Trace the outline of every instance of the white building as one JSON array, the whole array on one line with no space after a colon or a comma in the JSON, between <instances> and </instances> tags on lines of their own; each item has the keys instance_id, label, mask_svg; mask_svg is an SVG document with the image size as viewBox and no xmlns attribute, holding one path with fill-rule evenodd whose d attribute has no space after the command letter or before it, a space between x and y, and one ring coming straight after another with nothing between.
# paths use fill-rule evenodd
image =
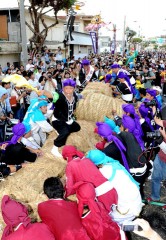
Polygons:
<instances>
[{"instance_id":1,"label":"white building","mask_svg":"<svg viewBox=\"0 0 166 240\"><path fill-rule=\"evenodd\" d=\"M1 23L0 34L0 65L5 66L7 62L13 63L18 66L20 61L21 45L21 37L19 17L19 13L18 2L14 0L12 0L12 5L10 0L5 0L6 3L0 4L0 19ZM74 40L68 42L68 46L65 50L64 47L63 41L65 37L66 27L66 16L58 16L58 24L54 27L49 29L45 44L53 51L57 49L60 45L62 49L65 57L72 55L74 55L76 59L79 57L83 57L88 55L92 50L92 44L91 39L89 34L84 31L85 24L91 20L92 16L84 17L86 16L76 16L73 35ZM51 16L45 15L44 18L45 22L48 26L55 22L55 18ZM27 10L25 10L25 17L27 22L33 27L31 19L29 14ZM32 37L33 34L30 29L26 25L27 41L28 46L28 39ZM40 29L41 27L41 31L43 27L41 24Z\"/></svg>"}]
</instances>

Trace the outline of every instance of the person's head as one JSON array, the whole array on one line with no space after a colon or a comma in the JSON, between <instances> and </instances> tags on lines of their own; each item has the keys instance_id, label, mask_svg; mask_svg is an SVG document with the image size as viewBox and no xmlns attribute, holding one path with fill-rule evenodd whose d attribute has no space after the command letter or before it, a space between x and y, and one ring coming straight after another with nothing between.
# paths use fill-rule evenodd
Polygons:
<instances>
[{"instance_id":1,"label":"person's head","mask_svg":"<svg viewBox=\"0 0 166 240\"><path fill-rule=\"evenodd\" d=\"M139 92L142 99L143 98L146 96L146 89L144 88L139 88Z\"/></svg>"},{"instance_id":2,"label":"person's head","mask_svg":"<svg viewBox=\"0 0 166 240\"><path fill-rule=\"evenodd\" d=\"M147 89L146 92L146 100L147 98L150 102L151 101L156 97L157 93L157 91L152 89Z\"/></svg>"},{"instance_id":3,"label":"person's head","mask_svg":"<svg viewBox=\"0 0 166 240\"><path fill-rule=\"evenodd\" d=\"M67 162L68 162L72 161L74 157L76 157L83 158L84 156L85 155L81 152L77 150L77 148L71 145L65 145L62 150L62 155L65 160L67 160Z\"/></svg>"},{"instance_id":4,"label":"person's head","mask_svg":"<svg viewBox=\"0 0 166 240\"><path fill-rule=\"evenodd\" d=\"M85 71L87 71L89 68L90 64L89 60L86 59L82 61L82 65Z\"/></svg>"},{"instance_id":5,"label":"person's head","mask_svg":"<svg viewBox=\"0 0 166 240\"><path fill-rule=\"evenodd\" d=\"M39 84L40 82L41 86L44 86L46 82L46 78L43 76L42 75L39 79Z\"/></svg>"},{"instance_id":6,"label":"person's head","mask_svg":"<svg viewBox=\"0 0 166 240\"><path fill-rule=\"evenodd\" d=\"M29 79L30 79L34 80L35 78L35 76L33 72L29 72L28 75Z\"/></svg>"},{"instance_id":7,"label":"person's head","mask_svg":"<svg viewBox=\"0 0 166 240\"><path fill-rule=\"evenodd\" d=\"M19 68L16 72L16 74L21 75L22 74L20 69Z\"/></svg>"},{"instance_id":8,"label":"person's head","mask_svg":"<svg viewBox=\"0 0 166 240\"><path fill-rule=\"evenodd\" d=\"M38 104L38 107L44 115L45 114L47 113L47 108L48 102L44 99L42 100L40 100Z\"/></svg>"},{"instance_id":9,"label":"person's head","mask_svg":"<svg viewBox=\"0 0 166 240\"><path fill-rule=\"evenodd\" d=\"M11 69L9 67L6 72L6 74L10 75L11 73Z\"/></svg>"},{"instance_id":10,"label":"person's head","mask_svg":"<svg viewBox=\"0 0 166 240\"><path fill-rule=\"evenodd\" d=\"M120 83L124 83L125 81L126 74L125 74L122 72L120 72L117 76L120 82Z\"/></svg>"},{"instance_id":11,"label":"person's head","mask_svg":"<svg viewBox=\"0 0 166 240\"><path fill-rule=\"evenodd\" d=\"M97 63L94 67L95 71L98 71L99 69L99 65Z\"/></svg>"},{"instance_id":12,"label":"person's head","mask_svg":"<svg viewBox=\"0 0 166 240\"><path fill-rule=\"evenodd\" d=\"M8 97L7 95L7 91L4 87L0 87L0 100L3 101Z\"/></svg>"},{"instance_id":13,"label":"person's head","mask_svg":"<svg viewBox=\"0 0 166 240\"><path fill-rule=\"evenodd\" d=\"M39 73L43 72L42 71L41 67L37 67Z\"/></svg>"},{"instance_id":14,"label":"person's head","mask_svg":"<svg viewBox=\"0 0 166 240\"><path fill-rule=\"evenodd\" d=\"M117 73L118 73L118 72L120 68L121 67L117 64L112 64L114 65L111 65L112 72Z\"/></svg>"},{"instance_id":15,"label":"person's head","mask_svg":"<svg viewBox=\"0 0 166 240\"><path fill-rule=\"evenodd\" d=\"M67 79L70 78L70 73L67 71L66 70L64 77L65 78Z\"/></svg>"},{"instance_id":16,"label":"person's head","mask_svg":"<svg viewBox=\"0 0 166 240\"><path fill-rule=\"evenodd\" d=\"M3 82L3 79L2 81L2 87L4 87L6 89L10 89L11 85L10 86L10 82Z\"/></svg>"},{"instance_id":17,"label":"person's head","mask_svg":"<svg viewBox=\"0 0 166 240\"><path fill-rule=\"evenodd\" d=\"M19 143L22 137L23 137L26 132L26 129L24 124L23 123L19 123L15 125L14 125L12 129L13 135L13 136L10 141L11 144L16 144L18 141Z\"/></svg>"},{"instance_id":18,"label":"person's head","mask_svg":"<svg viewBox=\"0 0 166 240\"><path fill-rule=\"evenodd\" d=\"M92 183L84 182L77 182L74 186L74 187L76 191L76 196L78 200L78 210L80 217L82 216L84 208L84 206L88 206L89 210L93 212L92 214L98 212L100 213L100 210L98 206L95 201L96 196L95 189L94 185Z\"/></svg>"},{"instance_id":19,"label":"person's head","mask_svg":"<svg viewBox=\"0 0 166 240\"><path fill-rule=\"evenodd\" d=\"M51 177L46 179L43 186L44 194L46 194L46 196L50 199L52 199L63 198L64 194L64 188L62 183L60 179L61 178L55 177Z\"/></svg>"},{"instance_id":20,"label":"person's head","mask_svg":"<svg viewBox=\"0 0 166 240\"><path fill-rule=\"evenodd\" d=\"M148 73L149 69L146 65L143 69L143 71L144 73Z\"/></svg>"},{"instance_id":21,"label":"person's head","mask_svg":"<svg viewBox=\"0 0 166 240\"><path fill-rule=\"evenodd\" d=\"M31 220L28 215L28 209L22 204L16 201L11 199L8 195L6 195L2 198L1 207L1 212L6 226L3 233L2 239L6 239L11 233L13 233L14 228L15 228L21 223L26 228L31 222Z\"/></svg>"},{"instance_id":22,"label":"person's head","mask_svg":"<svg viewBox=\"0 0 166 240\"><path fill-rule=\"evenodd\" d=\"M123 110L126 115L131 116L129 115L134 116L135 114L135 109L133 104L123 104L122 107Z\"/></svg>"},{"instance_id":23,"label":"person's head","mask_svg":"<svg viewBox=\"0 0 166 240\"><path fill-rule=\"evenodd\" d=\"M13 64L12 66L11 64L10 69L13 71L15 69Z\"/></svg>"},{"instance_id":24,"label":"person's head","mask_svg":"<svg viewBox=\"0 0 166 240\"><path fill-rule=\"evenodd\" d=\"M28 63L31 64L32 64L32 59L28 59Z\"/></svg>"},{"instance_id":25,"label":"person's head","mask_svg":"<svg viewBox=\"0 0 166 240\"><path fill-rule=\"evenodd\" d=\"M22 64L20 67L21 72L24 71L24 66Z\"/></svg>"},{"instance_id":26,"label":"person's head","mask_svg":"<svg viewBox=\"0 0 166 240\"><path fill-rule=\"evenodd\" d=\"M61 70L61 64L59 62L57 65L57 70Z\"/></svg>"},{"instance_id":27,"label":"person's head","mask_svg":"<svg viewBox=\"0 0 166 240\"><path fill-rule=\"evenodd\" d=\"M10 66L10 62L7 62L7 66L9 69Z\"/></svg>"},{"instance_id":28,"label":"person's head","mask_svg":"<svg viewBox=\"0 0 166 240\"><path fill-rule=\"evenodd\" d=\"M63 81L63 90L64 94L68 96L72 96L76 85L75 81L71 79L67 79Z\"/></svg>"}]
</instances>

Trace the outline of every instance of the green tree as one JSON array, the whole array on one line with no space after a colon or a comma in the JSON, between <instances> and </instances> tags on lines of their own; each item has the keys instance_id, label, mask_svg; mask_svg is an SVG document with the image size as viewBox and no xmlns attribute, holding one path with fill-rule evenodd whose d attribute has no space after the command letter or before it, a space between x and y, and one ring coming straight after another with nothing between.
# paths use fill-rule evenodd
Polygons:
<instances>
[{"instance_id":1,"label":"green tree","mask_svg":"<svg viewBox=\"0 0 166 240\"><path fill-rule=\"evenodd\" d=\"M32 24L32 27L27 21L26 24L29 28L32 31L33 35L29 40L32 46L32 42L35 45L37 50L40 50L44 43L48 34L49 29L53 27L57 24L58 24L57 14L59 10L66 9L70 9L70 7L74 4L76 0L29 0L30 4L30 5L28 8L28 9ZM46 14L51 11L54 11L55 22L50 25L47 25L45 21L44 16ZM43 28L41 31L40 24L42 24Z\"/></svg>"}]
</instances>

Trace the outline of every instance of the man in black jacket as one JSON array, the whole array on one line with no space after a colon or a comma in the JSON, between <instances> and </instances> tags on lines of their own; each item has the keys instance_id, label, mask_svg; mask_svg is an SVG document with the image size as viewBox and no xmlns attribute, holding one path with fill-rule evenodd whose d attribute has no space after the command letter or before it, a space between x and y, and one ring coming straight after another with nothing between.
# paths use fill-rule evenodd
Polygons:
<instances>
[{"instance_id":1,"label":"man in black jacket","mask_svg":"<svg viewBox=\"0 0 166 240\"><path fill-rule=\"evenodd\" d=\"M80 130L80 126L75 120L74 122L74 117L73 113L76 108L76 104L78 100L78 98L74 91L75 85L76 85L75 81L71 79L68 79L63 82L63 89L62 93L59 93L59 98L54 105L55 106L53 115L52 124L54 128L58 132L58 136L54 141L54 146L51 152L53 155L61 157L61 155L58 150L58 148L64 145L65 145L67 138L72 132L76 132Z\"/></svg>"}]
</instances>

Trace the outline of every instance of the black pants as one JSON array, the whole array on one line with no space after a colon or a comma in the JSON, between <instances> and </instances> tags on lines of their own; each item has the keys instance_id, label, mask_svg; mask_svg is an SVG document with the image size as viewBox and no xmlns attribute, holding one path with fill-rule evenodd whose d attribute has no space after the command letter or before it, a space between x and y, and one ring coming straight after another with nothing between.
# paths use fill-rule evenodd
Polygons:
<instances>
[{"instance_id":1,"label":"black pants","mask_svg":"<svg viewBox=\"0 0 166 240\"><path fill-rule=\"evenodd\" d=\"M149 169L148 168L144 174L140 176L136 176L131 174L135 180L139 183L140 183L140 193L143 200L145 198L144 191L144 186L147 176L148 178L149 173Z\"/></svg>"},{"instance_id":2,"label":"black pants","mask_svg":"<svg viewBox=\"0 0 166 240\"><path fill-rule=\"evenodd\" d=\"M64 145L65 145L67 138L70 134L70 133L79 131L81 129L79 124L78 123L74 121L71 125L69 125L64 121L53 121L52 124L54 128L55 129L56 129L59 134L59 135L54 141L54 145L58 147L60 147Z\"/></svg>"}]
</instances>

